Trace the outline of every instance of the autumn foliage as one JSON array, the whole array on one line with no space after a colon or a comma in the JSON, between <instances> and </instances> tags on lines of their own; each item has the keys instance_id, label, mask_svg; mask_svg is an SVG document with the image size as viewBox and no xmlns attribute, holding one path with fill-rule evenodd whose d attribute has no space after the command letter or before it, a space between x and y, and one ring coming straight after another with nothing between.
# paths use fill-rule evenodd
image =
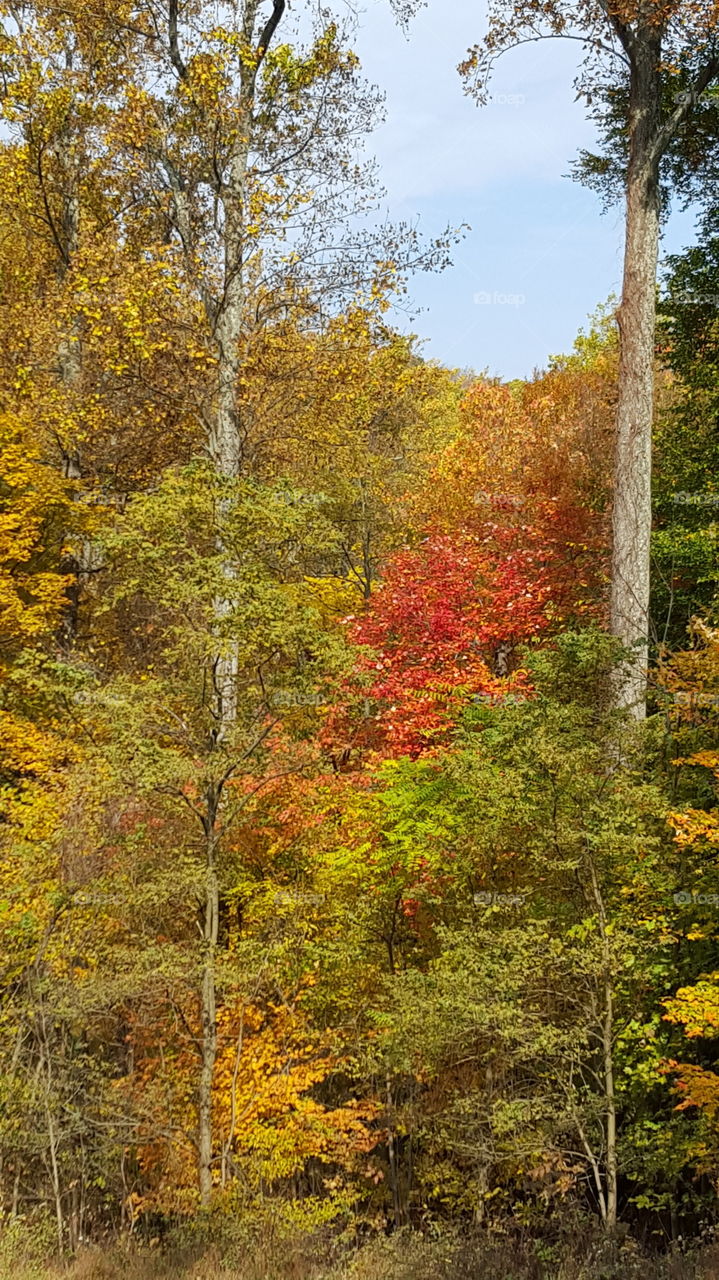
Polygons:
<instances>
[{"instance_id":1,"label":"autumn foliage","mask_svg":"<svg viewBox=\"0 0 719 1280\"><path fill-rule=\"evenodd\" d=\"M717 920L719 641L709 612L674 651L656 646L649 725L629 727L609 696L624 656L606 631L611 457L618 347L611 308L541 375L508 384L443 368L392 327L388 315L409 271L444 263L449 239L425 245L411 227L359 227L371 196L354 147L378 108L337 25L322 10L307 45L276 39L268 5L242 5L242 30L199 3L188 6L3 6L0 168L0 993L0 1243L36 1226L58 1255L113 1237L154 1247L173 1232L192 1247L203 1231L247 1242L272 1215L279 1241L300 1233L346 1251L364 1239L471 1222L490 1238L538 1239L551 1252L567 1222L609 1221L613 1190L626 1222L655 1228L712 1215L719 1168ZM706 567L687 536L682 573L707 596ZM673 464L694 465L670 431ZM715 535L702 525L702 557Z\"/></svg>"}]
</instances>

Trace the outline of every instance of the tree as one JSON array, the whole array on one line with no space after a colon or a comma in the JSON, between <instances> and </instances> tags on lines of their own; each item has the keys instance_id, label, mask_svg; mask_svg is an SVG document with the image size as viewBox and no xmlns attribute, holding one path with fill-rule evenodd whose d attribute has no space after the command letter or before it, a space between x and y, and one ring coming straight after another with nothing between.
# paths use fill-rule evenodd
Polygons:
<instances>
[{"instance_id":1,"label":"tree","mask_svg":"<svg viewBox=\"0 0 719 1280\"><path fill-rule=\"evenodd\" d=\"M340 559L317 568L346 580L346 613L356 606L355 592L369 600L389 551L402 544L407 514L407 494L422 484L432 453L443 448L458 428L463 386L453 373L419 358L412 339L403 338L389 327L382 313L385 301L376 305L355 303L318 329L292 317L256 338L243 370L242 414L253 422L253 474L270 483L277 475L292 479L322 509L342 533Z\"/></svg>"},{"instance_id":2,"label":"tree","mask_svg":"<svg viewBox=\"0 0 719 1280\"><path fill-rule=\"evenodd\" d=\"M369 650L356 664L364 676L350 696L350 716L343 722L330 720L327 736L342 732L344 746L369 746L391 754L417 754L446 742L466 701L521 696L526 685L522 671L516 671L520 647L558 630L573 619L591 616L601 590L602 540L601 480L570 375L557 371L516 393L481 381L469 388L460 405L460 423L446 447L427 463L426 473L407 495L405 505L411 516L410 543L387 560L381 584L363 615L352 621L351 638Z\"/></svg>"},{"instance_id":3,"label":"tree","mask_svg":"<svg viewBox=\"0 0 719 1280\"><path fill-rule=\"evenodd\" d=\"M92 485L86 454L88 419L93 418L88 379L83 377L84 342L88 325L80 300L83 293L81 259L89 247L113 237L120 207L112 177L113 157L106 145L108 118L112 116L119 88L130 76L132 48L110 7L88 13L85 6L72 4L61 9L22 3L0 6L2 29L2 68L0 82L0 112L11 133L0 172L0 211L13 224L22 221L27 257L23 274L11 263L3 284L12 297L13 285L21 281L25 298L11 354L28 368L44 372L33 390L44 402L44 444L65 478L75 482L75 498L84 499L83 487ZM70 577L60 630L62 641L71 646L77 633L80 596L90 555L88 543L72 546L68 538L63 567Z\"/></svg>"},{"instance_id":4,"label":"tree","mask_svg":"<svg viewBox=\"0 0 719 1280\"><path fill-rule=\"evenodd\" d=\"M660 1005L669 964L665 897L670 839L662 790L644 778L642 760L608 775L605 756L624 719L610 708L616 645L601 634L564 634L528 660L532 697L469 706L451 751L387 764L343 802L343 788L335 788L333 808L346 816L343 824L329 810L321 832L310 837L322 861L315 875L343 920L326 940L330 981L340 989L354 983L372 1030L366 1050L378 1077L392 1076L396 1134L404 1134L402 1179L419 1177L422 1202L439 1208L444 1198L480 1218L527 1195L550 1200L575 1185L585 1185L607 1230L617 1225L620 1172L634 1160L634 1145L652 1136L643 1130L645 1090L661 1087ZM349 979L336 953L344 945Z\"/></svg>"},{"instance_id":5,"label":"tree","mask_svg":"<svg viewBox=\"0 0 719 1280\"><path fill-rule=\"evenodd\" d=\"M307 325L362 289L380 294L395 281L401 260L424 257L410 234L408 251L385 227L371 237L347 237L343 229L362 208L366 187L356 161L356 144L376 117L376 99L359 82L356 57L343 46L337 24L324 12L319 13L307 48L276 43L285 14L285 0L275 0L271 8L255 0L246 0L220 22L211 6L188 12L172 0L155 12L143 13L142 67L129 86L116 119L115 140L156 219L157 237L171 240L183 287L197 305L196 345L207 353L205 389L198 407L207 452L218 477L229 483L250 471L254 444L253 423L243 411L243 378L257 338L291 316ZM203 1056L200 1113L200 1185L203 1204L209 1203L212 1190L211 1104L216 1044L215 960L219 909L217 870L227 791L223 767L208 780L205 798L206 905L203 932L206 960L203 982ZM235 735L243 673L242 643L231 623L237 566L228 552L214 602L216 649L201 656L207 687L213 690L214 718L208 741L222 759L225 740ZM265 738L260 733L245 749L252 755ZM439 245L428 256L433 263L444 254Z\"/></svg>"},{"instance_id":6,"label":"tree","mask_svg":"<svg viewBox=\"0 0 719 1280\"><path fill-rule=\"evenodd\" d=\"M343 44L343 33L326 12L316 17L308 44L277 43L288 17L284 1L247 0L219 26L214 11L187 12L175 3L162 7L147 25L141 65L118 114L113 138L123 149L128 173L142 188L155 218L157 240L170 236L179 253L188 286L203 309L199 335L213 357L201 411L210 456L222 475L246 474L256 446L251 418L242 411L243 371L258 336L291 318L320 328L339 303L363 294L378 300L411 264L433 265L443 260L445 240L422 250L418 238L406 228L348 232L350 221L364 212L374 197L370 173L357 164L357 146L377 120L378 98L359 78L357 59Z\"/></svg>"},{"instance_id":7,"label":"tree","mask_svg":"<svg viewBox=\"0 0 719 1280\"><path fill-rule=\"evenodd\" d=\"M499 0L490 10L489 31L483 42L472 50L462 69L479 101L485 100L488 80L498 56L519 44L558 37L580 40L588 56L578 87L588 101L602 104L594 110L614 151L601 162L585 156L585 171L606 181L620 171L626 210L625 251L622 299L619 311L620 353L613 495L613 553L610 608L612 633L635 654L617 692L618 705L630 707L637 718L644 718L649 629L652 429L654 410L654 348L656 313L656 279L661 203L661 176L669 173L677 152L687 152L704 113L703 96L719 77L719 15L713 5L706 8L681 0L640 4L601 0L578 4L552 2L544 6Z\"/></svg>"}]
</instances>

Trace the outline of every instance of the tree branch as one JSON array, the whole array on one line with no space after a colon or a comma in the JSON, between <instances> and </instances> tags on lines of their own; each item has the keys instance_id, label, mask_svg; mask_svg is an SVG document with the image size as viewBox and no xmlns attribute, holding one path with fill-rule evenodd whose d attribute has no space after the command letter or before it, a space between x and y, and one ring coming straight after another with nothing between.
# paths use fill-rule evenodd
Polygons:
<instances>
[{"instance_id":1,"label":"tree branch","mask_svg":"<svg viewBox=\"0 0 719 1280\"><path fill-rule=\"evenodd\" d=\"M543 33L533 29L531 34L518 38L503 46L487 59L481 84L471 91L482 105L487 101L486 95L495 64L507 53L525 45L550 40L569 40L581 43L585 48L589 48L621 60L627 67L631 67L631 57L628 51L624 54L610 44L606 44L601 40L589 35L582 35L564 31ZM460 71L462 71L465 64L461 64Z\"/></svg>"},{"instance_id":2,"label":"tree branch","mask_svg":"<svg viewBox=\"0 0 719 1280\"><path fill-rule=\"evenodd\" d=\"M681 95L681 100L669 118L664 122L655 139L652 149L652 161L655 165L663 156L672 140L695 106L703 92L719 77L719 54L708 61L698 74L691 88Z\"/></svg>"},{"instance_id":3,"label":"tree branch","mask_svg":"<svg viewBox=\"0 0 719 1280\"><path fill-rule=\"evenodd\" d=\"M273 7L273 11L266 24L260 37L258 48L258 67L262 62L281 20L284 14L286 6L286 0L274 0Z\"/></svg>"},{"instance_id":4,"label":"tree branch","mask_svg":"<svg viewBox=\"0 0 719 1280\"><path fill-rule=\"evenodd\" d=\"M180 54L178 32L178 0L169 0L168 29L169 52L172 63L181 79L187 79L187 68Z\"/></svg>"},{"instance_id":5,"label":"tree branch","mask_svg":"<svg viewBox=\"0 0 719 1280\"><path fill-rule=\"evenodd\" d=\"M609 0L600 0L600 6L606 18L621 44L630 63L633 59L636 41L634 34L630 27L620 19Z\"/></svg>"}]
</instances>

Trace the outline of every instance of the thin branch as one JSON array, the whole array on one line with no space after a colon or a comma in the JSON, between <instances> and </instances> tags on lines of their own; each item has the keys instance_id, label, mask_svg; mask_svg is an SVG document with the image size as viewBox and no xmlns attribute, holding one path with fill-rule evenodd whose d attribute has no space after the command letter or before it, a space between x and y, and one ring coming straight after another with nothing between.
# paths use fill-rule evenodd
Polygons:
<instances>
[{"instance_id":1,"label":"thin branch","mask_svg":"<svg viewBox=\"0 0 719 1280\"><path fill-rule=\"evenodd\" d=\"M631 65L633 60L636 42L634 33L629 26L621 20L609 0L600 0L600 6L612 28L617 36L627 56L626 61Z\"/></svg>"},{"instance_id":2,"label":"thin branch","mask_svg":"<svg viewBox=\"0 0 719 1280\"><path fill-rule=\"evenodd\" d=\"M187 68L180 53L178 31L178 0L169 0L168 27L168 35L170 58L175 69L182 80L187 80Z\"/></svg>"},{"instance_id":3,"label":"thin branch","mask_svg":"<svg viewBox=\"0 0 719 1280\"><path fill-rule=\"evenodd\" d=\"M626 56L613 46L591 36L581 35L564 32L548 32L546 33L537 33L515 40L503 47L489 61L482 86L482 93L486 89L494 64L507 53L517 48L542 41L559 39L579 42L584 46L620 59L628 68L632 65L628 50Z\"/></svg>"},{"instance_id":4,"label":"thin branch","mask_svg":"<svg viewBox=\"0 0 719 1280\"><path fill-rule=\"evenodd\" d=\"M273 11L265 26L261 35L258 47L258 68L261 63L268 49L274 35L284 14L286 6L286 0L274 0Z\"/></svg>"},{"instance_id":5,"label":"thin branch","mask_svg":"<svg viewBox=\"0 0 719 1280\"><path fill-rule=\"evenodd\" d=\"M51 210L45 183L45 176L43 168L43 156L44 146L40 143L37 154L37 172L41 195L48 225L63 265L67 268L70 264L66 246L63 242L57 229L56 222Z\"/></svg>"}]
</instances>

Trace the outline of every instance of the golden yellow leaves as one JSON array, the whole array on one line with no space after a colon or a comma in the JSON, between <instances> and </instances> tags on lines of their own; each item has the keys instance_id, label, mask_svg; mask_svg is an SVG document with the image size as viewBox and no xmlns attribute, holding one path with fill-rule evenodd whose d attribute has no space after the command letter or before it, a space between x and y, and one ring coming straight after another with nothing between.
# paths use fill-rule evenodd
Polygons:
<instances>
[{"instance_id":1,"label":"golden yellow leaves","mask_svg":"<svg viewBox=\"0 0 719 1280\"><path fill-rule=\"evenodd\" d=\"M325 626L337 625L358 606L358 582L351 576L341 577L305 578L305 583L310 589L312 601L317 604L322 616Z\"/></svg>"},{"instance_id":2,"label":"golden yellow leaves","mask_svg":"<svg viewBox=\"0 0 719 1280\"><path fill-rule=\"evenodd\" d=\"M180 97L190 106L205 112L218 107L231 85L231 75L229 70L227 54L223 51L216 53L202 51L195 54L188 63L186 77L181 83L179 89Z\"/></svg>"},{"instance_id":3,"label":"golden yellow leaves","mask_svg":"<svg viewBox=\"0 0 719 1280\"><path fill-rule=\"evenodd\" d=\"M6 776L25 777L47 777L68 754L69 745L53 733L41 729L30 721L0 709L0 772Z\"/></svg>"},{"instance_id":4,"label":"golden yellow leaves","mask_svg":"<svg viewBox=\"0 0 719 1280\"><path fill-rule=\"evenodd\" d=\"M330 23L305 57L299 54L288 44L278 45L267 53L264 65L264 75L266 84L271 93L275 93L281 88L294 94L338 70L350 75L358 65L358 57L351 51L341 49L338 42L338 30L336 24Z\"/></svg>"},{"instance_id":5,"label":"golden yellow leaves","mask_svg":"<svg viewBox=\"0 0 719 1280\"><path fill-rule=\"evenodd\" d=\"M699 980L694 986L679 988L674 997L663 1000L666 1011L664 1016L667 1021L683 1025L687 1038L712 1037L719 1035L719 972L714 972Z\"/></svg>"},{"instance_id":6,"label":"golden yellow leaves","mask_svg":"<svg viewBox=\"0 0 719 1280\"><path fill-rule=\"evenodd\" d=\"M682 812L673 812L670 816L670 821L675 832L675 837L678 844L687 846L702 842L712 845L719 845L719 821L715 813L699 810L689 809Z\"/></svg>"},{"instance_id":7,"label":"golden yellow leaves","mask_svg":"<svg viewBox=\"0 0 719 1280\"><path fill-rule=\"evenodd\" d=\"M311 1157L347 1163L357 1151L366 1151L376 1140L366 1126L374 1111L370 1104L350 1104L330 1110L311 1096L311 1090L339 1066L331 1055L329 1043L310 1033L302 1014L290 1006L271 1006L264 1010L257 1007L222 1011L217 1024L225 1044L218 1057L215 1081L215 1100L217 1129L231 1139L237 1155L254 1157L260 1177L268 1179L293 1175Z\"/></svg>"},{"instance_id":8,"label":"golden yellow leaves","mask_svg":"<svg viewBox=\"0 0 719 1280\"><path fill-rule=\"evenodd\" d=\"M67 487L58 474L44 464L31 424L7 413L0 415L0 451L2 458L0 501L0 653L34 640L55 625L63 605L68 578L57 571L58 543L47 560L48 543L61 537L59 514L69 501Z\"/></svg>"},{"instance_id":9,"label":"golden yellow leaves","mask_svg":"<svg viewBox=\"0 0 719 1280\"><path fill-rule=\"evenodd\" d=\"M372 1123L379 1109L371 1100L348 1100L332 1109L314 1099L311 1091L341 1065L333 1054L328 1039L311 1030L296 1004L253 1003L226 1005L217 1012L218 1052L213 1089L213 1124L216 1135L215 1182L221 1186L230 1169L242 1169L250 1186L292 1176L301 1170L307 1160L314 1159L348 1168L382 1137ZM194 1054L174 1043L164 1030L161 1055L148 1040L147 1057L138 1043L135 1086L146 1096L162 1097L176 1128L175 1139L152 1139L141 1147L140 1160L152 1188L141 1207L169 1207L168 1195L174 1208L185 1211L193 1207L194 1159L181 1133L191 1127L194 1105L193 1071L196 1065Z\"/></svg>"}]
</instances>

